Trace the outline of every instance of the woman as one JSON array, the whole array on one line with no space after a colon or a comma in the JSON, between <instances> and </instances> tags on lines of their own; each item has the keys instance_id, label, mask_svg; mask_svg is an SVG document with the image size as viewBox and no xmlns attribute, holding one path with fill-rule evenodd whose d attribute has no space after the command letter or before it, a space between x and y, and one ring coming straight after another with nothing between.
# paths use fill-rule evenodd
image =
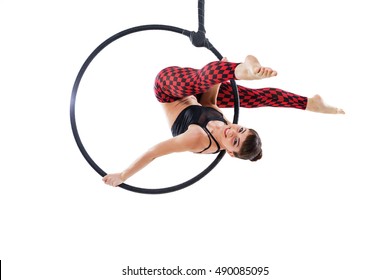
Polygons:
<instances>
[{"instance_id":1,"label":"woman","mask_svg":"<svg viewBox=\"0 0 390 280\"><path fill-rule=\"evenodd\" d=\"M196 153L217 153L224 149L230 156L253 161L259 160L262 156L261 141L259 136L255 130L246 128L240 125L232 123L225 119L219 108L234 107L234 98L229 80L233 79L240 80L257 80L276 76L277 72L267 67L262 67L257 59L249 54L243 63L231 63L226 60L211 62L201 69L183 68L174 66L163 69L157 76L154 88L157 100L162 103L174 137L158 144L151 148L122 172L107 175L102 179L107 185L118 186L155 159L171 153L188 151ZM315 112L337 114L344 114L343 110L326 105L319 95L309 98L274 88L250 89L242 86L238 86L240 98L240 106L248 108L267 106L296 108Z\"/></svg>"}]
</instances>

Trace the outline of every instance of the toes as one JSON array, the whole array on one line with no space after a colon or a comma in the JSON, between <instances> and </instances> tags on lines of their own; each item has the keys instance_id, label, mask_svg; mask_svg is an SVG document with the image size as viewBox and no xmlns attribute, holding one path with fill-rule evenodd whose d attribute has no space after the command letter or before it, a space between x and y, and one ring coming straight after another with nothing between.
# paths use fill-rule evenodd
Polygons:
<instances>
[{"instance_id":1,"label":"toes","mask_svg":"<svg viewBox=\"0 0 390 280\"><path fill-rule=\"evenodd\" d=\"M253 73L258 76L258 74L259 76L262 70L262 67L254 67L253 69Z\"/></svg>"},{"instance_id":2,"label":"toes","mask_svg":"<svg viewBox=\"0 0 390 280\"><path fill-rule=\"evenodd\" d=\"M276 76L277 72L276 74L276 71L275 71L270 68L265 68L265 71L264 76L268 78L269 77L271 77Z\"/></svg>"},{"instance_id":3,"label":"toes","mask_svg":"<svg viewBox=\"0 0 390 280\"><path fill-rule=\"evenodd\" d=\"M262 78L264 77L266 70L265 68L261 67L259 73L258 71L258 75Z\"/></svg>"},{"instance_id":4,"label":"toes","mask_svg":"<svg viewBox=\"0 0 390 280\"><path fill-rule=\"evenodd\" d=\"M261 67L256 73L255 71L256 75L260 78L266 78L273 77L277 75L277 72L271 69L272 68Z\"/></svg>"}]
</instances>

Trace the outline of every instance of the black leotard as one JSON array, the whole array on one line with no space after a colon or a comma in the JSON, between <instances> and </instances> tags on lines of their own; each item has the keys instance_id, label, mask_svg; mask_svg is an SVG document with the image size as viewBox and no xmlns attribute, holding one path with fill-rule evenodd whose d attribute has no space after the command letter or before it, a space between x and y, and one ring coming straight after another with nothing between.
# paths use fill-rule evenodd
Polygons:
<instances>
[{"instance_id":1,"label":"black leotard","mask_svg":"<svg viewBox=\"0 0 390 280\"><path fill-rule=\"evenodd\" d=\"M214 108L201 106L197 105L191 105L186 108L180 113L172 126L171 131L173 136L179 135L183 133L188 129L189 125L194 124L199 125L207 134L209 138L210 143L206 148L199 152L200 154L210 148L213 140L217 146L217 150L213 153L218 153L220 150L220 146L209 130L206 127L209 121L215 120L225 122L223 123L227 124L226 120L224 119L222 114Z\"/></svg>"}]
</instances>

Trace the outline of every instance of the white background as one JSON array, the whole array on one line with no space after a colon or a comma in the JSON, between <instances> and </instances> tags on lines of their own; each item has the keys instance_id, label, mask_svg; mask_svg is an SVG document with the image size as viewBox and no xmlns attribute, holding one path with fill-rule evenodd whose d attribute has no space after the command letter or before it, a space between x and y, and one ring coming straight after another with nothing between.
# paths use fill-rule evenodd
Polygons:
<instances>
[{"instance_id":1,"label":"white background","mask_svg":"<svg viewBox=\"0 0 390 280\"><path fill-rule=\"evenodd\" d=\"M278 78L244 84L253 87L277 87L307 96L321 94L327 102L345 108L346 116L322 115L298 110L266 108L240 111L240 123L258 130L263 140L264 158L256 163L240 161L226 156L216 169L198 183L178 192L164 195L143 195L108 187L82 157L73 138L69 117L70 94L77 74L83 62L98 45L113 34L133 26L156 23L176 26L190 30L197 30L197 1L158 0L128 1L17 1L3 0L0 5L0 82L1 106L0 255L3 279L160 279L164 277L122 277L122 268L146 266L150 268L173 267L215 269L219 266L269 266L271 273L264 279L389 279L389 158L389 57L388 27L390 23L386 1L250 1L206 1L206 28L209 39L219 51L231 61L242 61L246 54L255 54L263 63L278 70ZM171 65L200 67L215 58L206 50L194 48L183 35L150 31L122 38L103 50L89 67L81 83L77 99L76 114L81 138L92 158L107 172L120 171L145 149L170 135L162 110L153 95L153 79L161 68ZM185 154L160 159L127 182L142 187L163 187L181 182L201 172L215 157ZM221 279L226 277L210 274L205 277L182 277L182 279ZM236 277L231 279L254 279L258 277ZM225 115L232 116L232 110L227 110Z\"/></svg>"}]
</instances>

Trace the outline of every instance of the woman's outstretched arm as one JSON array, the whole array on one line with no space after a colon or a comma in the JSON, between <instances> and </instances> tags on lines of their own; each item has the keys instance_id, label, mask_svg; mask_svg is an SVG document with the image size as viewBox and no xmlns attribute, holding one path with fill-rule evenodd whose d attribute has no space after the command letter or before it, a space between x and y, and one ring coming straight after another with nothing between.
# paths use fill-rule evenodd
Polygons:
<instances>
[{"instance_id":1,"label":"woman's outstretched arm","mask_svg":"<svg viewBox=\"0 0 390 280\"><path fill-rule=\"evenodd\" d=\"M197 139L192 132L184 133L175 137L169 139L159 143L151 148L142 155L137 159L126 169L121 172L108 174L102 178L103 182L107 184L115 187L121 184L136 173L141 170L149 164L155 159L162 156L177 152L192 151L196 150Z\"/></svg>"}]
</instances>

